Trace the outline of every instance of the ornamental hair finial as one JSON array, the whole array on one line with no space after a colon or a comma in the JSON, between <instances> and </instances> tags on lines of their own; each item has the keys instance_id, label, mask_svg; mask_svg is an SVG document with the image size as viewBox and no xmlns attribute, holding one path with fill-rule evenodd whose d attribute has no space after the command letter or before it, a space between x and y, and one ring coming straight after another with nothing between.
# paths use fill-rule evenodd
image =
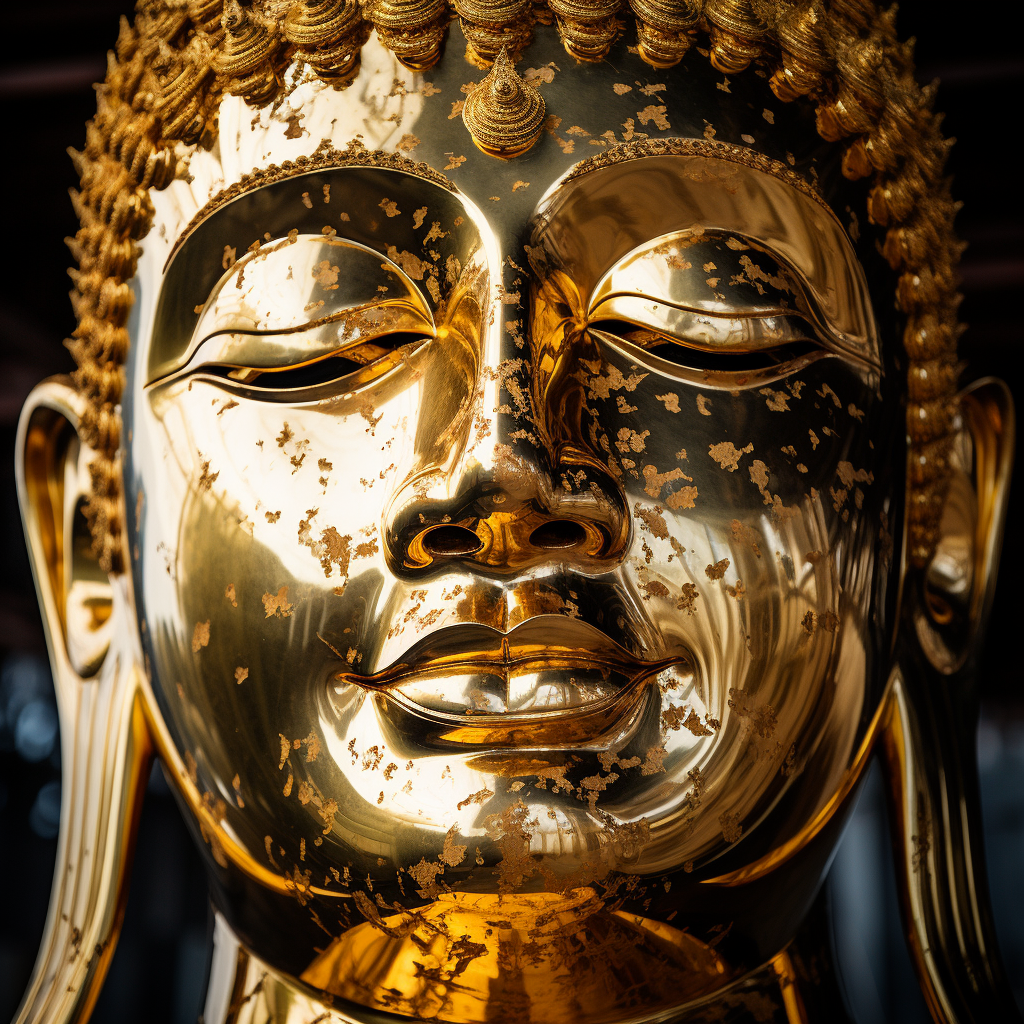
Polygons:
<instances>
[{"instance_id":1,"label":"ornamental hair finial","mask_svg":"<svg viewBox=\"0 0 1024 1024\"><path fill-rule=\"evenodd\" d=\"M522 154L531 148L540 134L545 115L545 102L536 88L526 82L517 74L504 46L495 60L492 70L468 96L463 111L463 120L478 148L490 155L508 158Z\"/></svg>"}]
</instances>

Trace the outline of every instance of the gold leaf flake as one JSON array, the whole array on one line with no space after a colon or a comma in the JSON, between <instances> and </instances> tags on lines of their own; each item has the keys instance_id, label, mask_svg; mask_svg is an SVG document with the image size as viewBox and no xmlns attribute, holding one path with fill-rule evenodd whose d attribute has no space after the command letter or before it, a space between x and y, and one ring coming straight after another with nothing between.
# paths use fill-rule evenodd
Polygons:
<instances>
[{"instance_id":1,"label":"gold leaf flake","mask_svg":"<svg viewBox=\"0 0 1024 1024\"><path fill-rule=\"evenodd\" d=\"M696 499L699 496L697 487L688 485L682 487L677 491L669 495L666 501L667 506L675 510L694 508Z\"/></svg>"},{"instance_id":2,"label":"gold leaf flake","mask_svg":"<svg viewBox=\"0 0 1024 1024\"><path fill-rule=\"evenodd\" d=\"M668 108L664 105L649 105L637 113L637 119L641 125L646 126L653 121L655 126L661 130L669 130L671 127L666 115Z\"/></svg>"},{"instance_id":3,"label":"gold leaf flake","mask_svg":"<svg viewBox=\"0 0 1024 1024\"><path fill-rule=\"evenodd\" d=\"M455 838L458 833L458 827L453 825L446 834L444 839L442 852L439 859L446 865L450 867L456 867L465 859L467 847L464 845L459 845L455 843Z\"/></svg>"},{"instance_id":4,"label":"gold leaf flake","mask_svg":"<svg viewBox=\"0 0 1024 1024\"><path fill-rule=\"evenodd\" d=\"M472 804L483 804L495 793L485 787L456 804L459 811Z\"/></svg>"},{"instance_id":5,"label":"gold leaf flake","mask_svg":"<svg viewBox=\"0 0 1024 1024\"><path fill-rule=\"evenodd\" d=\"M337 283L339 272L339 266L332 266L329 260L322 260L313 267L312 272L312 277L320 286L326 290L335 290L339 287Z\"/></svg>"},{"instance_id":6,"label":"gold leaf flake","mask_svg":"<svg viewBox=\"0 0 1024 1024\"><path fill-rule=\"evenodd\" d=\"M778 412L789 411L788 396L783 392L766 387L759 390L759 394L766 397L766 403L768 408L772 411Z\"/></svg>"},{"instance_id":7,"label":"gold leaf flake","mask_svg":"<svg viewBox=\"0 0 1024 1024\"><path fill-rule=\"evenodd\" d=\"M738 469L739 461L743 455L753 451L753 446L751 442L742 449L737 449L731 441L725 441L709 446L709 455L724 469L730 472L734 472Z\"/></svg>"},{"instance_id":8,"label":"gold leaf flake","mask_svg":"<svg viewBox=\"0 0 1024 1024\"><path fill-rule=\"evenodd\" d=\"M275 616L281 618L290 616L293 610L293 606L288 600L289 586L282 586L276 595L266 592L262 598L267 618Z\"/></svg>"},{"instance_id":9,"label":"gold leaf flake","mask_svg":"<svg viewBox=\"0 0 1024 1024\"><path fill-rule=\"evenodd\" d=\"M722 830L723 837L727 843L733 843L738 841L742 835L742 827L738 822L738 815L732 814L724 814L719 817L719 824Z\"/></svg>"},{"instance_id":10,"label":"gold leaf flake","mask_svg":"<svg viewBox=\"0 0 1024 1024\"><path fill-rule=\"evenodd\" d=\"M208 646L210 638L210 619L203 622L197 622L194 629L191 645L193 653L197 653L203 648Z\"/></svg>"},{"instance_id":11,"label":"gold leaf flake","mask_svg":"<svg viewBox=\"0 0 1024 1024\"><path fill-rule=\"evenodd\" d=\"M240 666L235 669L234 676L236 683L240 685L248 678L249 671L247 667L242 667Z\"/></svg>"},{"instance_id":12,"label":"gold leaf flake","mask_svg":"<svg viewBox=\"0 0 1024 1024\"><path fill-rule=\"evenodd\" d=\"M523 79L528 85L537 86L541 84L550 84L553 80L557 67L553 62L539 68L528 68L523 75Z\"/></svg>"},{"instance_id":13,"label":"gold leaf flake","mask_svg":"<svg viewBox=\"0 0 1024 1024\"><path fill-rule=\"evenodd\" d=\"M730 565L730 561L727 557L723 559L707 566L705 571L707 576L710 580L719 580L723 578Z\"/></svg>"}]
</instances>

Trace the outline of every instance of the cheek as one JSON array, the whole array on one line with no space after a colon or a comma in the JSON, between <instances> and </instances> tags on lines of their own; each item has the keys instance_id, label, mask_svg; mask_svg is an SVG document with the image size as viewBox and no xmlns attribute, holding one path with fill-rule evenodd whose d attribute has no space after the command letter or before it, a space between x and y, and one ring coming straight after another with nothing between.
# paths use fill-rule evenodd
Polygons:
<instances>
[{"instance_id":1,"label":"cheek","mask_svg":"<svg viewBox=\"0 0 1024 1024\"><path fill-rule=\"evenodd\" d=\"M382 572L379 523L403 453L399 448L405 412L400 402L351 410L348 415L244 399L198 380L155 402L150 416L134 430L139 483L134 541L136 592L156 686L166 701L170 716L186 732L233 734L236 722L251 712L236 705L241 696L290 694L288 715L300 715L300 704L292 698L306 689L332 655L314 636L326 622L339 617L357 626L364 601L352 579Z\"/></svg>"},{"instance_id":2,"label":"cheek","mask_svg":"<svg viewBox=\"0 0 1024 1024\"><path fill-rule=\"evenodd\" d=\"M879 399L859 375L840 359L823 359L779 382L732 392L699 387L608 358L586 387L590 433L623 489L633 520L633 534L622 574L632 589L638 617L651 622L664 650L690 649L709 688L705 696L714 717L722 717L736 699L733 690L753 693L772 707L791 734L809 728L819 696L825 694L839 642L868 646L873 566L859 554L875 550L886 483L876 481L877 464L870 434L879 421ZM853 660L865 665L863 652Z\"/></svg>"}]
</instances>

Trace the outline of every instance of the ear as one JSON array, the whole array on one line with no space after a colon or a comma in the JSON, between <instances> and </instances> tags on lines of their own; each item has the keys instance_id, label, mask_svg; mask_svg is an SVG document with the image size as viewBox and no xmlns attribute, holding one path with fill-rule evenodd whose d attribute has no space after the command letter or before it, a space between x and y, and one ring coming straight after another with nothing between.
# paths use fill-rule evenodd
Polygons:
<instances>
[{"instance_id":1,"label":"ear","mask_svg":"<svg viewBox=\"0 0 1024 1024\"><path fill-rule=\"evenodd\" d=\"M16 471L24 528L42 613L55 684L62 743L62 804L57 858L47 922L33 975L15 1024L62 1024L87 1020L109 965L122 918L127 889L128 868L152 750L140 698L136 632L127 578L105 574L95 554L86 513L91 495L91 464L98 454L82 441L79 428L86 405L68 377L57 377L36 386L26 402L18 428Z\"/></svg>"},{"instance_id":2,"label":"ear","mask_svg":"<svg viewBox=\"0 0 1024 1024\"><path fill-rule=\"evenodd\" d=\"M34 389L24 407L18 439L17 475L23 522L56 678L68 671L83 680L97 673L110 647L113 593L109 576L100 569L86 515L91 488L89 468L97 453L82 443L77 432L85 402L67 378L51 378Z\"/></svg>"},{"instance_id":3,"label":"ear","mask_svg":"<svg viewBox=\"0 0 1024 1024\"><path fill-rule=\"evenodd\" d=\"M977 772L978 689L974 669L994 591L1013 456L1013 408L1008 388L999 381L983 380L961 392L950 466L951 481L944 504L934 557L923 572L908 576L904 628L900 631L881 738L882 763L888 782L890 819L897 881L908 945L930 1013L937 1022L1021 1021L999 955L987 888Z\"/></svg>"},{"instance_id":4,"label":"ear","mask_svg":"<svg viewBox=\"0 0 1024 1024\"><path fill-rule=\"evenodd\" d=\"M1014 451L1014 408L1009 390L1004 382L988 378L972 385L960 393L955 435L949 457L950 482L943 509L934 556L924 572L911 610L917 638L922 652L934 669L947 676L960 670L979 646L993 600L1004 526Z\"/></svg>"}]
</instances>

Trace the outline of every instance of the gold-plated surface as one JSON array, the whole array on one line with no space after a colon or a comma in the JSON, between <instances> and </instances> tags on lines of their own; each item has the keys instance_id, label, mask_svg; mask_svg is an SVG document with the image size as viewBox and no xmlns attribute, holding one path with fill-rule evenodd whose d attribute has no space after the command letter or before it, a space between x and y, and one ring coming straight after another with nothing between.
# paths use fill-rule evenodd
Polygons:
<instances>
[{"instance_id":1,"label":"gold-plated surface","mask_svg":"<svg viewBox=\"0 0 1024 1024\"><path fill-rule=\"evenodd\" d=\"M121 571L115 459L119 439L117 406L127 342L124 326L133 295L127 284L151 222L150 189L164 190L182 168L177 144L193 145L216 135L219 100L231 94L260 105L293 92L302 66L336 89L354 84L370 27L407 70L433 68L442 51L448 20L457 14L466 34L466 59L486 66L504 45L516 59L530 36L530 21L556 25L565 49L579 60L600 61L621 38L620 2L462 4L449 11L443 0L379 0L360 10L334 0L302 0L287 10L274 0L257 0L250 6L216 0L182 7L160 1L140 9L135 26L124 22L84 152L74 154L83 184L75 203L83 224L71 247L77 264L73 297L80 325L71 344L86 402L85 431L97 451L97 474L107 482L90 500L90 519L105 568ZM887 229L883 253L897 274L897 307L907 318L903 341L911 367L906 421L917 468L911 479L909 554L915 568L924 569L934 551L948 478L945 460L955 415L957 317L956 266L961 248L951 228L956 209L942 171L949 144L941 136L930 93L915 82L908 49L895 36L894 20L870 6L826 8L816 2L792 4L785 0L662 0L635 4L638 56L653 68L673 67L687 50L698 23L709 32L707 53L716 69L736 74L757 57L768 63L772 90L785 103L808 95L816 107L816 128L823 139L845 142L841 173L852 180L871 178L868 220ZM662 107L653 102L620 123L627 143L650 123L669 131ZM556 63L551 61L531 70L539 81L551 81ZM292 111L287 138L301 137L300 113ZM605 142L617 142L614 126L600 133ZM418 137L408 132L400 141L413 148ZM554 114L550 123L553 136L564 115ZM705 117L705 137L717 130ZM465 100L454 100L452 118Z\"/></svg>"},{"instance_id":2,"label":"gold-plated surface","mask_svg":"<svg viewBox=\"0 0 1024 1024\"><path fill-rule=\"evenodd\" d=\"M93 453L78 440L84 403L68 378L55 378L38 386L25 406L19 429L18 486L52 665L61 724L63 786L57 861L47 920L35 969L16 1021L87 1020L114 952L127 894L127 874L152 746L141 708L136 637L117 625L123 623L130 590L128 579L97 574L82 507L92 485L87 468Z\"/></svg>"},{"instance_id":3,"label":"gold-plated surface","mask_svg":"<svg viewBox=\"0 0 1024 1024\"><path fill-rule=\"evenodd\" d=\"M904 310L926 294L936 301L910 332L910 436L890 303L868 290L885 270L852 210L851 151L822 144L799 106L778 109L758 76L725 81L704 61L652 76L643 59L686 51L689 8L632 54L617 36L616 6L557 5L558 31L536 24L520 76L503 50L481 86L458 53L441 59L445 5L379 2L365 9L377 29L354 60L355 14L333 4L296 4L276 34L270 14L229 1L222 20L194 21L195 61L176 70L188 120L210 134L166 163L154 136L139 137L134 184L92 184L84 214L79 391L55 381L36 389L22 420L19 469L25 519L70 743L67 791L80 784L91 798L66 807L54 907L73 889L83 901L52 921L21 1022L85 1020L113 946L142 774L151 744L165 764L206 861L219 924L206 1021L637 1022L739 1019L749 1010L807 1021L821 975L803 970L799 926L812 904L876 738L884 740L906 855L900 864L917 958L938 1019L953 1021L1005 1004L975 863L957 864L947 893L918 883L909 821L965 753L918 725L931 697L907 699L914 665L949 679L965 669L983 628L1000 531L1013 413L992 387L950 399L949 323L935 279L898 284ZM766 50L770 28L747 2L707 2L714 67L733 71ZM881 110L866 72L878 56L862 47L843 59L849 84L817 119L825 138L868 129ZM780 94L798 96L817 71L815 13L787 18ZM971 996L929 951L954 947L936 921L966 905L978 921L958 947L978 984ZM120 47L125 68L169 27L145 14ZM897 227L884 241L892 265L929 254ZM503 81L524 104L504 119L484 102ZM82 159L89 175L124 157L96 146ZM490 37L517 31L514 12L492 16ZM485 64L490 43L469 34L467 57ZM104 544L92 559L83 543L88 520ZM607 61L565 66L565 47ZM220 84L199 98L206 67L203 46ZM101 944L94 959L76 958L82 935ZM905 200L892 191L871 201L891 211ZM943 822L945 843L976 834Z\"/></svg>"}]
</instances>

